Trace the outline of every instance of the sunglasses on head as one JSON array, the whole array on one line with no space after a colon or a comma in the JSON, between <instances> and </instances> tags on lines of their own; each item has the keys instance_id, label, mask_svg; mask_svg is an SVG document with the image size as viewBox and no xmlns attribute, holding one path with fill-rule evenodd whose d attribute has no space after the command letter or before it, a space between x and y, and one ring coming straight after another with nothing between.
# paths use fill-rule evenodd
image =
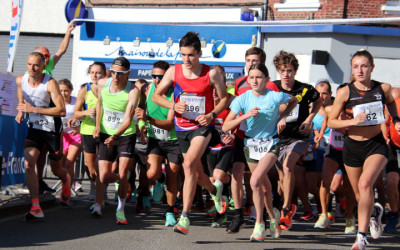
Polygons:
<instances>
[{"instance_id":1,"label":"sunglasses on head","mask_svg":"<svg viewBox=\"0 0 400 250\"><path fill-rule=\"evenodd\" d=\"M48 58L52 55L49 53L45 53L42 55L46 58Z\"/></svg>"},{"instance_id":2,"label":"sunglasses on head","mask_svg":"<svg viewBox=\"0 0 400 250\"><path fill-rule=\"evenodd\" d=\"M156 75L152 74L152 77L154 80L159 79L157 80L162 80L163 76L164 75Z\"/></svg>"},{"instance_id":3,"label":"sunglasses on head","mask_svg":"<svg viewBox=\"0 0 400 250\"><path fill-rule=\"evenodd\" d=\"M116 71L112 69L110 69L111 74L118 74L116 75L121 76L129 72L129 70L127 71Z\"/></svg>"}]
</instances>

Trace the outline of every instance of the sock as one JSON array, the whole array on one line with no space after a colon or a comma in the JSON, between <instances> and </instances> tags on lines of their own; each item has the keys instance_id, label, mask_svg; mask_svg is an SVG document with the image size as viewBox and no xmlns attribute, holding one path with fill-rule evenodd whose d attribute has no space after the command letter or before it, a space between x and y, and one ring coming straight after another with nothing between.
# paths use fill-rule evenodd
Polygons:
<instances>
[{"instance_id":1,"label":"sock","mask_svg":"<svg viewBox=\"0 0 400 250\"><path fill-rule=\"evenodd\" d=\"M243 216L243 212L242 209L235 209L234 211L236 216L237 215Z\"/></svg>"},{"instance_id":2,"label":"sock","mask_svg":"<svg viewBox=\"0 0 400 250\"><path fill-rule=\"evenodd\" d=\"M184 217L189 217L189 213L185 211L182 211L182 214L180 214Z\"/></svg>"},{"instance_id":3,"label":"sock","mask_svg":"<svg viewBox=\"0 0 400 250\"><path fill-rule=\"evenodd\" d=\"M363 235L365 238L367 236L366 233L358 232L357 234Z\"/></svg>"},{"instance_id":4,"label":"sock","mask_svg":"<svg viewBox=\"0 0 400 250\"><path fill-rule=\"evenodd\" d=\"M168 204L166 211L167 212L173 213L174 211L174 206L169 206Z\"/></svg>"},{"instance_id":5,"label":"sock","mask_svg":"<svg viewBox=\"0 0 400 250\"><path fill-rule=\"evenodd\" d=\"M375 206L374 205L374 210L372 216L372 217L376 217L378 213L378 212Z\"/></svg>"},{"instance_id":6,"label":"sock","mask_svg":"<svg viewBox=\"0 0 400 250\"><path fill-rule=\"evenodd\" d=\"M118 195L118 205L117 210L119 211L123 211L124 209L125 204L126 200L126 198L121 199Z\"/></svg>"},{"instance_id":7,"label":"sock","mask_svg":"<svg viewBox=\"0 0 400 250\"><path fill-rule=\"evenodd\" d=\"M32 198L32 203L31 210L38 209L40 209L40 205L39 200L38 198L34 198L33 200Z\"/></svg>"}]
</instances>

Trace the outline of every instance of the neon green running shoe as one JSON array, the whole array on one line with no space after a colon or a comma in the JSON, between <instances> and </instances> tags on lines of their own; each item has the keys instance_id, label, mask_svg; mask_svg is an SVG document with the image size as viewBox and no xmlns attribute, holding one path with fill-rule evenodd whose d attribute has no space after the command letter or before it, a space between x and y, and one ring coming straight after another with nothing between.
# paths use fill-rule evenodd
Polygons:
<instances>
[{"instance_id":1,"label":"neon green running shoe","mask_svg":"<svg viewBox=\"0 0 400 250\"><path fill-rule=\"evenodd\" d=\"M188 230L190 225L190 222L188 217L184 216L181 215L178 222L174 227L174 232L180 233L186 235L188 234Z\"/></svg>"},{"instance_id":2,"label":"neon green running shoe","mask_svg":"<svg viewBox=\"0 0 400 250\"><path fill-rule=\"evenodd\" d=\"M124 211L121 211L117 210L116 213L116 224L122 225L126 225L127 223L126 217L125 216Z\"/></svg>"}]
</instances>

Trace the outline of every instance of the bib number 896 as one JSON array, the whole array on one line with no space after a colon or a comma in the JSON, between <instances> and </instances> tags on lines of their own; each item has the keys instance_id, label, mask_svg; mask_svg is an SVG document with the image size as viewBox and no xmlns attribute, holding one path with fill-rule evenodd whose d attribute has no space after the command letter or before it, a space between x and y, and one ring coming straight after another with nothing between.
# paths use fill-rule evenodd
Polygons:
<instances>
[{"instance_id":1,"label":"bib number 896","mask_svg":"<svg viewBox=\"0 0 400 250\"><path fill-rule=\"evenodd\" d=\"M187 105L186 107L186 111L191 112L198 112L200 111L200 107L199 106Z\"/></svg>"}]
</instances>

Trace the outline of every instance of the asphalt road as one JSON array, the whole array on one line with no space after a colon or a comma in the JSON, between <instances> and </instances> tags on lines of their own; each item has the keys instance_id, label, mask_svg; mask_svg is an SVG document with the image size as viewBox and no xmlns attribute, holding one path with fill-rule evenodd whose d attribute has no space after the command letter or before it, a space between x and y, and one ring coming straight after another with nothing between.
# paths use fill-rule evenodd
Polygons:
<instances>
[{"instance_id":1,"label":"asphalt road","mask_svg":"<svg viewBox=\"0 0 400 250\"><path fill-rule=\"evenodd\" d=\"M292 230L282 232L280 239L272 239L269 235L263 243L253 243L248 240L254 227L250 223L237 234L227 234L224 228L210 228L212 219L205 217L204 212L192 213L189 234L185 235L174 233L172 229L164 227L163 213L164 209L162 205L154 205L150 215L136 214L134 204L127 204L126 214L129 225L115 225L115 211L117 203L111 200L103 210L103 216L99 218L93 218L89 211L90 202L83 197L73 197L73 205L69 207L58 205L44 211L46 217L42 220L34 222L25 222L22 215L11 216L0 220L0 248L12 248L19 247L31 249L35 248L64 249L208 249L334 249L350 249L356 235L344 235L344 219L339 220L328 230L317 230L313 228L313 223L302 223L295 221ZM373 240L370 236L368 249L400 249L400 237L396 235L384 235L381 239Z\"/></svg>"}]
</instances>

